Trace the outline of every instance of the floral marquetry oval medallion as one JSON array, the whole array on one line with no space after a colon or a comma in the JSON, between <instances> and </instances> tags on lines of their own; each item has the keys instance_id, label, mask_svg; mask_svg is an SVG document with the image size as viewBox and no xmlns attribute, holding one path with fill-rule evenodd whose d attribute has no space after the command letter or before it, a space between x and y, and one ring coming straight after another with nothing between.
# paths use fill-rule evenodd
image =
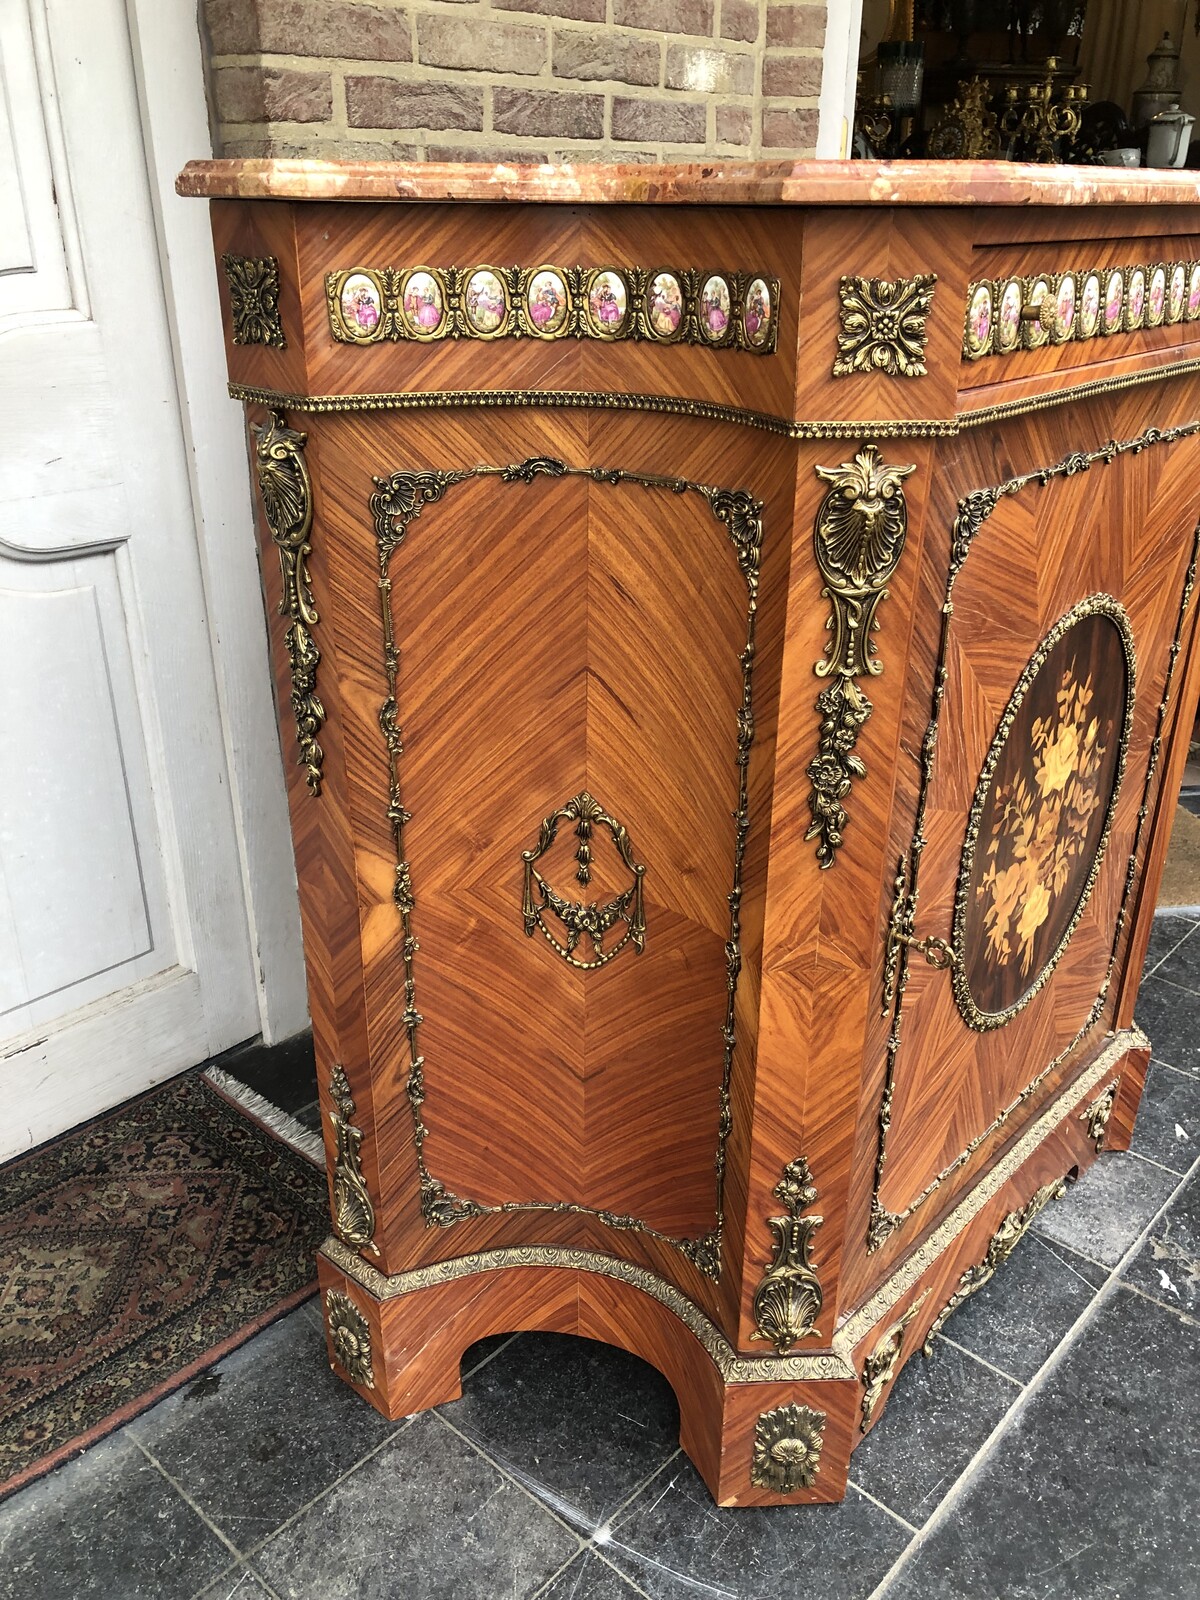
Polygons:
<instances>
[{"instance_id":1,"label":"floral marquetry oval medallion","mask_svg":"<svg viewBox=\"0 0 1200 1600\"><path fill-rule=\"evenodd\" d=\"M1120 788L1133 713L1135 662L1132 636L1125 610L1113 597L1098 593L1079 603L1050 630L1027 665L1002 716L976 788L958 878L953 935L955 999L966 1023L980 1032L998 1027L1022 1010L1047 981L1068 946L1098 876Z\"/></svg>"}]
</instances>

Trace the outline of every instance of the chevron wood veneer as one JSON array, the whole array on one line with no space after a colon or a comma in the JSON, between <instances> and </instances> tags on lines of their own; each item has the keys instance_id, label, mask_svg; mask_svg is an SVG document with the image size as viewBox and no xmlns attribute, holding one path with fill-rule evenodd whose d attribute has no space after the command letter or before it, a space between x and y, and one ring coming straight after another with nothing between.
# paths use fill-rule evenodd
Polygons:
<instances>
[{"instance_id":1,"label":"chevron wood veneer","mask_svg":"<svg viewBox=\"0 0 1200 1600\"><path fill-rule=\"evenodd\" d=\"M682 1442L722 1505L832 1501L844 1495L850 1452L945 1306L1005 1256L1037 1207L1098 1156L1091 1106L1113 1091L1104 1148L1127 1146L1149 1056L1133 1006L1200 679L1194 640L1200 434L1200 323L962 360L963 309L970 283L1091 263L1200 259L1200 202L1184 177L1104 174L1102 195L1063 179L923 163L911 184L863 165L701 175L688 169L576 172L571 183L466 168L409 181L404 169L219 162L189 168L180 189L210 196L217 256L277 263L277 305L245 308L256 268L220 273L231 383L247 403L329 1162L333 1233L320 1258L334 1368L391 1418L455 1397L464 1348L498 1330L547 1328L613 1342L658 1365L679 1395ZM573 296L593 269L624 268L632 296L665 271L679 278L681 317L698 319L712 273L726 274L731 316L747 315L752 279L772 286L773 348L738 348L646 301L635 337L603 338L582 314L553 339L551 302L487 339L462 320L469 270L490 263L514 292L548 269ZM388 315L413 317L405 337L350 343L331 325L326 276L381 268L440 285L441 301L391 288ZM937 275L921 325L846 323L839 281L911 279ZM870 1357L901 1322L906 1329L881 1390ZM883 351L835 378L840 336Z\"/></svg>"}]
</instances>

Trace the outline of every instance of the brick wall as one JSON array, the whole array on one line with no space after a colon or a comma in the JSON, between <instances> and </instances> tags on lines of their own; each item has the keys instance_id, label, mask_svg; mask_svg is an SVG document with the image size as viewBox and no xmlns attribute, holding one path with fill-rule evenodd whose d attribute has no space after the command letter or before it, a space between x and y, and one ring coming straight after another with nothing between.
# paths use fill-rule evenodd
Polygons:
<instances>
[{"instance_id":1,"label":"brick wall","mask_svg":"<svg viewBox=\"0 0 1200 1600\"><path fill-rule=\"evenodd\" d=\"M826 7L810 0L394 0L201 0L211 59L215 146L222 154L424 160L634 160L811 155L816 139Z\"/></svg>"}]
</instances>

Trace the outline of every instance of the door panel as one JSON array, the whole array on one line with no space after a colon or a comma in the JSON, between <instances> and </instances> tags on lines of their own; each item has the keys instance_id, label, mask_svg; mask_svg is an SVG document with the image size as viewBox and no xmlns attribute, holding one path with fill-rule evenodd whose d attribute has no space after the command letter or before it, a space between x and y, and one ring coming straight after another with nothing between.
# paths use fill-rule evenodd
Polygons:
<instances>
[{"instance_id":1,"label":"door panel","mask_svg":"<svg viewBox=\"0 0 1200 1600\"><path fill-rule=\"evenodd\" d=\"M56 198L50 139L62 140L53 88L44 69L39 70L35 24L43 19L28 9L25 0L5 0L0 6L0 317L24 310L69 310L73 304L61 212Z\"/></svg>"},{"instance_id":2,"label":"door panel","mask_svg":"<svg viewBox=\"0 0 1200 1600\"><path fill-rule=\"evenodd\" d=\"M1186 575L1195 544L1194 440L1188 439L1023 484L998 498L978 526L952 586L934 768L927 788L915 936L946 940L952 965L936 969L912 954L902 992L894 1094L875 1199L887 1232L907 1220L955 1171L985 1162L1075 1045L1104 1036L1115 1000L1109 982L1121 920L1134 880L1131 872ZM1012 585L1024 602L997 593L995 572L1033 573L1040 581ZM1133 707L1126 721L1127 675Z\"/></svg>"},{"instance_id":3,"label":"door panel","mask_svg":"<svg viewBox=\"0 0 1200 1600\"><path fill-rule=\"evenodd\" d=\"M91 578L95 581L61 589L46 588L47 568L27 568L30 588L0 590L0 711L11 769L21 780L0 790L0 857L19 960L0 974L0 1024L6 1033L45 1022L67 1010L175 963L158 844L113 557L100 555L86 562L55 564L52 572L62 580ZM165 945L156 948L155 928Z\"/></svg>"}]
</instances>

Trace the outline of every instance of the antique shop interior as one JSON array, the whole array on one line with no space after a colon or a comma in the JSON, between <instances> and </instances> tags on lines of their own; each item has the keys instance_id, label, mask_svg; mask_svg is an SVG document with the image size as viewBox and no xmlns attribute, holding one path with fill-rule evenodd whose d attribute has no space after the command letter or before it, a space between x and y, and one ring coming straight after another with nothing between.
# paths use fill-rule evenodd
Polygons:
<instances>
[{"instance_id":1,"label":"antique shop interior","mask_svg":"<svg viewBox=\"0 0 1200 1600\"><path fill-rule=\"evenodd\" d=\"M9 780L0 787L0 1600L1130 1600L1186 1600L1200 1590L1194 1491L1200 1206L1200 6L1192 0L102 0L0 0L0 678Z\"/></svg>"}]
</instances>

